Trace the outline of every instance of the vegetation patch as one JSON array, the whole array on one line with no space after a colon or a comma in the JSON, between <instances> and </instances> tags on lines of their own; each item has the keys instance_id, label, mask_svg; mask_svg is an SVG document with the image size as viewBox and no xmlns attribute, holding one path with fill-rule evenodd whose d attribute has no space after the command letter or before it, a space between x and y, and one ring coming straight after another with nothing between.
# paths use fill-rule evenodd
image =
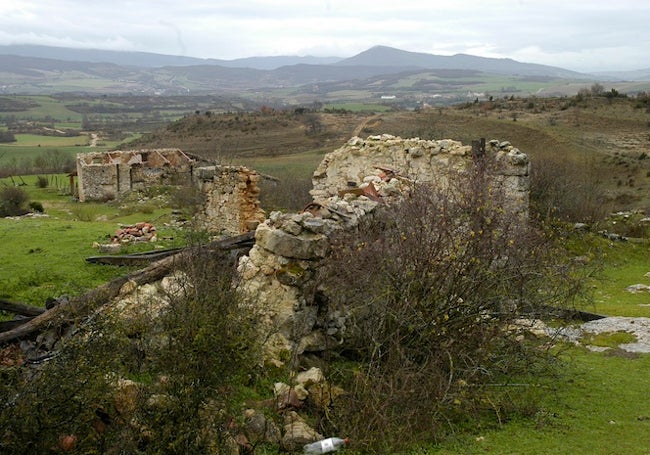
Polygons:
<instances>
[{"instance_id":1,"label":"vegetation patch","mask_svg":"<svg viewBox=\"0 0 650 455\"><path fill-rule=\"evenodd\" d=\"M616 348L622 344L633 343L637 341L636 336L628 332L622 331L618 331L616 332L605 332L596 334L590 333L585 334L580 340L581 344L601 347Z\"/></svg>"}]
</instances>

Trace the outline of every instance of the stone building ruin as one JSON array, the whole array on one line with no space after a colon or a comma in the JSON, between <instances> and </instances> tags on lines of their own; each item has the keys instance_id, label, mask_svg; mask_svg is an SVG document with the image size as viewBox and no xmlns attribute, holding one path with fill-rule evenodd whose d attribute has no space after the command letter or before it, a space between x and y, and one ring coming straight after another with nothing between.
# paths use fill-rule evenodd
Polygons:
<instances>
[{"instance_id":1,"label":"stone building ruin","mask_svg":"<svg viewBox=\"0 0 650 455\"><path fill-rule=\"evenodd\" d=\"M411 190L415 183L444 184L451 172L469 169L473 162L472 147L450 140L431 141L382 135L363 139L356 137L337 150L327 154L313 175L313 203L300 213L272 212L267 220L258 226L255 233L256 242L248 256L241 257L238 270L241 276L240 289L250 305L257 308L267 331L265 335L267 354L270 359L286 359L303 353L324 351L330 346L338 345L345 330L346 316L337 312L331 313L320 307L315 296L315 271L328 253L331 236L341 230L352 229L366 216L388 201L396 202ZM491 141L486 145L485 158L496 162L495 185L502 185L510 212L524 221L528 213L529 165L527 156L507 142Z\"/></svg>"},{"instance_id":2,"label":"stone building ruin","mask_svg":"<svg viewBox=\"0 0 650 455\"><path fill-rule=\"evenodd\" d=\"M312 203L300 213L272 212L267 219L259 206L257 185L260 175L243 167L198 165L189 156L176 152L180 171L205 195L206 205L196 219L214 232L231 235L255 230L255 244L247 255L241 257L238 264L238 288L246 304L259 317L268 359L279 362L304 353L317 353L339 343L345 331L346 315L321 308L315 297L315 272L328 253L332 236L342 230L354 229L362 219L386 204L397 203L418 184L446 185L454 172L464 172L476 164L476 154L472 147L453 140L402 139L389 134L365 138L354 137L338 149L326 155L313 174ZM528 213L529 161L527 156L509 143L494 140L486 143L482 158L494 163L492 181L504 190L508 212L525 222ZM84 182L86 197L105 193L89 191L88 180L97 184L103 183L117 193L116 175L138 176L146 174L143 162L152 163L163 154L158 151L150 151L146 160L139 161L138 153L132 151L105 156L93 154L79 158L79 180ZM166 170L148 169L161 181ZM131 188L142 181L131 178ZM83 177L90 170L93 177Z\"/></svg>"},{"instance_id":3,"label":"stone building ruin","mask_svg":"<svg viewBox=\"0 0 650 455\"><path fill-rule=\"evenodd\" d=\"M258 182L261 176L256 172L242 166L220 166L196 156L187 154L179 149L152 149L77 154L78 193L80 202L91 201L104 201L118 199L132 192L159 185L194 186L202 195L205 203L199 209L195 220L197 227L216 235L235 235L252 231L266 216L260 205Z\"/></svg>"},{"instance_id":4,"label":"stone building ruin","mask_svg":"<svg viewBox=\"0 0 650 455\"><path fill-rule=\"evenodd\" d=\"M194 168L207 163L199 158L187 154L178 149L154 149L152 150L135 150L104 152L98 152L78 154L76 160L78 179L78 195L80 202L93 201L104 201L116 199L134 190L142 189L152 185L181 184L191 182Z\"/></svg>"}]
</instances>

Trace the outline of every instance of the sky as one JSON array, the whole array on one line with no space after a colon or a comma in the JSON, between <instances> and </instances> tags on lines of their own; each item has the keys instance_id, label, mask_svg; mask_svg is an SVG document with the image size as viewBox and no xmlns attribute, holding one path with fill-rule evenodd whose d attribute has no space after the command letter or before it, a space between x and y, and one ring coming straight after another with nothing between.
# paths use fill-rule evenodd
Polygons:
<instances>
[{"instance_id":1,"label":"sky","mask_svg":"<svg viewBox=\"0 0 650 455\"><path fill-rule=\"evenodd\" d=\"M463 53L486 57L509 58L524 62L545 64L582 72L628 70L650 68L650 2L646 0L360 0L37 0L0 0L0 44L35 44L68 47L149 52L205 58L230 59L255 56L303 55L350 57L375 45L385 45L409 51L446 55Z\"/></svg>"}]
</instances>

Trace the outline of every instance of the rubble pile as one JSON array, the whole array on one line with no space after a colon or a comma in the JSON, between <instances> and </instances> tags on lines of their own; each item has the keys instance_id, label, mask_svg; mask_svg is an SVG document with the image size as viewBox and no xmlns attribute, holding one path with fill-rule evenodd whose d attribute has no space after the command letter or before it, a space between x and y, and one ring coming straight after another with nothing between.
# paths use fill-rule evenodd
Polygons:
<instances>
[{"instance_id":1,"label":"rubble pile","mask_svg":"<svg viewBox=\"0 0 650 455\"><path fill-rule=\"evenodd\" d=\"M137 242L153 242L157 240L156 228L152 224L145 222L140 222L133 225L120 226L122 227L116 231L115 235L111 238L111 243L116 244L121 244Z\"/></svg>"}]
</instances>

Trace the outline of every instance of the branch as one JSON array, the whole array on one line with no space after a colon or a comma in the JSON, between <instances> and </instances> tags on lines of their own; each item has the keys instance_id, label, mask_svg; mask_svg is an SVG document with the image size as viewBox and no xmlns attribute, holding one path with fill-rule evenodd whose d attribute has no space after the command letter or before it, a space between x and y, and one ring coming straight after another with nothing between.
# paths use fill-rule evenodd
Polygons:
<instances>
[{"instance_id":1,"label":"branch","mask_svg":"<svg viewBox=\"0 0 650 455\"><path fill-rule=\"evenodd\" d=\"M237 236L195 247L189 247L173 255L157 261L145 268L115 279L109 282L59 305L37 316L18 327L0 334L0 344L6 343L27 336L44 329L62 325L71 320L71 315L77 316L88 314L94 309L108 303L118 295L120 290L125 283L132 281L139 286L159 280L170 274L173 269L184 260L188 259L201 250L233 250L247 248L254 242L254 232Z\"/></svg>"}]
</instances>

